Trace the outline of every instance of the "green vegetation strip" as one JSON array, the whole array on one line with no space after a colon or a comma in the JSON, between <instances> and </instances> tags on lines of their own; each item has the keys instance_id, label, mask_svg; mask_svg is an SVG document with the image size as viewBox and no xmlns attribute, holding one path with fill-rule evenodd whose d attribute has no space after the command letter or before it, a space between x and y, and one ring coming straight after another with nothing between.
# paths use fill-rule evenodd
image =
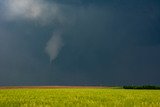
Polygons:
<instances>
[{"instance_id":1,"label":"green vegetation strip","mask_svg":"<svg viewBox=\"0 0 160 107\"><path fill-rule=\"evenodd\" d=\"M160 91L158 90L136 90L116 89L87 89L83 88L79 89L75 89L69 88L71 89L1 89L0 92L0 107L160 107Z\"/></svg>"},{"instance_id":2,"label":"green vegetation strip","mask_svg":"<svg viewBox=\"0 0 160 107\"><path fill-rule=\"evenodd\" d=\"M143 86L123 86L124 89L149 89L156 90L160 90L160 86L153 86L149 85L145 85Z\"/></svg>"}]
</instances>

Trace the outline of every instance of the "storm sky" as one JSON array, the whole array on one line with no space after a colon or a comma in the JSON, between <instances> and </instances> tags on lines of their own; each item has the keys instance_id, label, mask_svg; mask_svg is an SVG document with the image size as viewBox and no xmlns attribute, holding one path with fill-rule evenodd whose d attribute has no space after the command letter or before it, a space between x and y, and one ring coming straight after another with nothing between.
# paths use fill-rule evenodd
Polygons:
<instances>
[{"instance_id":1,"label":"storm sky","mask_svg":"<svg viewBox=\"0 0 160 107\"><path fill-rule=\"evenodd\" d=\"M146 84L155 85L160 85L160 0L0 0L0 85L105 85L110 86L117 85L115 86L124 85L142 85Z\"/></svg>"}]
</instances>

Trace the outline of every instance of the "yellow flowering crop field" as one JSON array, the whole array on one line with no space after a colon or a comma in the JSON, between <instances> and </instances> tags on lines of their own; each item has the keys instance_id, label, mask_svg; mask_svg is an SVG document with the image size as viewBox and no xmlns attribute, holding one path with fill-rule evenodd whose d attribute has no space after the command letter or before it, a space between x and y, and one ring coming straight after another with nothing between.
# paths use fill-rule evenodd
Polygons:
<instances>
[{"instance_id":1,"label":"yellow flowering crop field","mask_svg":"<svg viewBox=\"0 0 160 107\"><path fill-rule=\"evenodd\" d=\"M160 90L134 90L120 89L100 88L62 88L58 89L0 89L0 107L160 107Z\"/></svg>"}]
</instances>

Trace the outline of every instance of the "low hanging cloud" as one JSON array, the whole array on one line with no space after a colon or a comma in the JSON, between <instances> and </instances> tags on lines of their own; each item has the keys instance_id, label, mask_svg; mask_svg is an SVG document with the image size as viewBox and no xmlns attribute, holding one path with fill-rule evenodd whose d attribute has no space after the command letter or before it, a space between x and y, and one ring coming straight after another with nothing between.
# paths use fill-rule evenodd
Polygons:
<instances>
[{"instance_id":1,"label":"low hanging cloud","mask_svg":"<svg viewBox=\"0 0 160 107\"><path fill-rule=\"evenodd\" d=\"M10 21L28 20L32 22L37 22L41 25L44 25L45 23L45 26L49 25L54 24L56 29L57 28L61 30L54 32L52 37L50 39L46 44L45 52L49 55L51 61L55 60L63 45L63 39L61 35L63 33L60 31L64 31L75 23L73 22L80 19L88 21L89 23L91 16L99 18L99 15L103 14L103 11L104 9L95 8L95 6L89 6L86 8L85 8L82 6L76 6L60 4L56 2L44 0L5 0L4 2L3 0L4 6L4 16L5 20ZM38 41L38 36L37 39Z\"/></svg>"},{"instance_id":2,"label":"low hanging cloud","mask_svg":"<svg viewBox=\"0 0 160 107\"><path fill-rule=\"evenodd\" d=\"M56 21L60 22L63 16L61 16L60 7L57 3L52 2L52 3L47 2L43 0L5 0L4 3L5 10L4 15L6 19L7 17L7 20L16 20L23 19L27 20L38 21L42 24L42 23L45 24L52 21Z\"/></svg>"},{"instance_id":3,"label":"low hanging cloud","mask_svg":"<svg viewBox=\"0 0 160 107\"><path fill-rule=\"evenodd\" d=\"M45 51L46 49L46 53L50 56L50 62L51 62L56 58L59 53L59 52L61 49L63 45L63 42L61 36L61 32L57 31L58 32L54 32L52 38L48 41Z\"/></svg>"},{"instance_id":4,"label":"low hanging cloud","mask_svg":"<svg viewBox=\"0 0 160 107\"><path fill-rule=\"evenodd\" d=\"M33 0L10 0L6 1L6 6L8 10L8 13L7 14L13 17L20 17L32 19L40 17L42 13L44 6L40 3Z\"/></svg>"},{"instance_id":5,"label":"low hanging cloud","mask_svg":"<svg viewBox=\"0 0 160 107\"><path fill-rule=\"evenodd\" d=\"M11 21L19 20L20 19L33 21L37 21L41 24L45 24L48 25L51 23L57 23L57 21L60 25L63 24L64 20L63 22L64 17L61 12L60 9L60 5L57 5L59 4L53 2L51 3L48 2L43 0L7 0L3 2L4 4L4 11L5 9L4 15L5 19ZM49 55L51 63L55 58L56 58L60 50L63 45L62 40L61 33L59 30L58 32L54 32L52 37L51 38L47 43L47 45L45 49L46 53Z\"/></svg>"}]
</instances>

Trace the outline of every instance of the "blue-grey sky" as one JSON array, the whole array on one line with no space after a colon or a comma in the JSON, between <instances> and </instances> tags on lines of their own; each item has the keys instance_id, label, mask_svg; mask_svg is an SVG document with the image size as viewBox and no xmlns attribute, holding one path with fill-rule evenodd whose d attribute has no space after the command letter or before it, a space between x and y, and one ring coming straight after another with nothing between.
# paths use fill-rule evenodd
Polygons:
<instances>
[{"instance_id":1,"label":"blue-grey sky","mask_svg":"<svg viewBox=\"0 0 160 107\"><path fill-rule=\"evenodd\" d=\"M160 84L160 7L160 0L0 0L0 85L109 85L138 85L147 84L156 85Z\"/></svg>"}]
</instances>

